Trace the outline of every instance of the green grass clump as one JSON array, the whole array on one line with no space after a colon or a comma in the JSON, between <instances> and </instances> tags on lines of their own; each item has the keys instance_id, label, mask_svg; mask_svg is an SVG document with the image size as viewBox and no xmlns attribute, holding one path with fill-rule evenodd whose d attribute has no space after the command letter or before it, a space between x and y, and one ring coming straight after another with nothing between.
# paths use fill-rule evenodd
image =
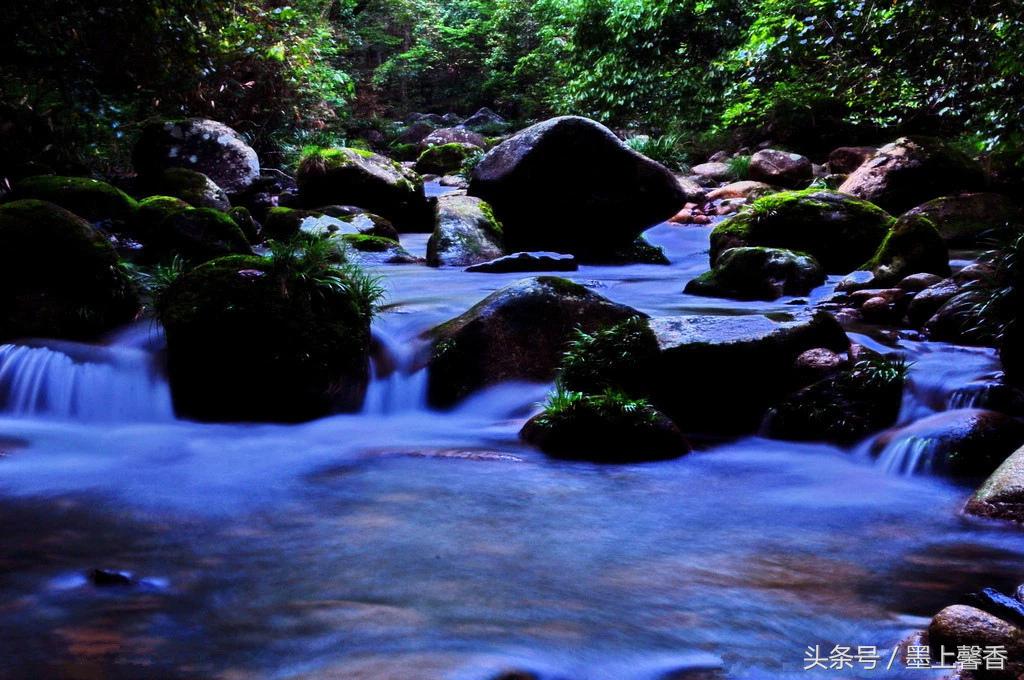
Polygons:
<instances>
[{"instance_id":1,"label":"green grass clump","mask_svg":"<svg viewBox=\"0 0 1024 680\"><path fill-rule=\"evenodd\" d=\"M640 135L625 140L625 144L633 150L664 165L673 171L684 172L688 171L688 157L681 145L682 139L681 135L673 134L668 134L655 137Z\"/></svg>"},{"instance_id":2,"label":"green grass clump","mask_svg":"<svg viewBox=\"0 0 1024 680\"><path fill-rule=\"evenodd\" d=\"M742 155L732 157L726 161L729 168L730 174L735 181L745 180L749 177L749 173L751 158L749 155Z\"/></svg>"}]
</instances>

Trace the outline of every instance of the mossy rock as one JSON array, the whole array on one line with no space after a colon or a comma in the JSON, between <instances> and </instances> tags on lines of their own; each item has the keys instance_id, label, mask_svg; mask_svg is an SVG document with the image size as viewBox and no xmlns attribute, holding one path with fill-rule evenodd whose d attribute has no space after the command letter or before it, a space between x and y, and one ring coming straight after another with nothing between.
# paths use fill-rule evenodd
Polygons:
<instances>
[{"instance_id":1,"label":"mossy rock","mask_svg":"<svg viewBox=\"0 0 1024 680\"><path fill-rule=\"evenodd\" d=\"M354 410L360 406L368 378L369 318L347 294L333 289L312 288L314 284L276 269L270 260L252 256L229 256L205 263L176 280L159 300L159 314L167 334L168 372L177 411L181 416L212 421L299 421L319 417L336 410Z\"/></svg>"},{"instance_id":2,"label":"mossy rock","mask_svg":"<svg viewBox=\"0 0 1024 680\"><path fill-rule=\"evenodd\" d=\"M487 203L475 197L453 195L439 198L436 211L436 225L427 245L427 262L431 267L450 266L464 267L489 261L505 254L502 244L503 239L502 226Z\"/></svg>"},{"instance_id":3,"label":"mossy rock","mask_svg":"<svg viewBox=\"0 0 1024 680\"><path fill-rule=\"evenodd\" d=\"M106 239L81 218L54 204L36 200L19 200L0 206L0 253L4 257L0 269L0 341L24 336L87 339L130 321L139 309L139 298L131 280L120 266L115 251Z\"/></svg>"},{"instance_id":4,"label":"mossy rock","mask_svg":"<svg viewBox=\"0 0 1024 680\"><path fill-rule=\"evenodd\" d=\"M659 354L659 347L657 339L643 316L636 316L621 323L589 333L579 330L568 344L558 367L558 382L565 390L587 394L599 394L612 390L630 397L639 398L649 394L649 385L647 378Z\"/></svg>"},{"instance_id":5,"label":"mossy rock","mask_svg":"<svg viewBox=\"0 0 1024 680\"><path fill-rule=\"evenodd\" d=\"M311 206L338 204L357 205L365 210L381 215L389 220L401 231L429 231L433 225L433 210L424 193L422 180L416 173L385 157L371 152L349 148L316 149L304 156L298 167L296 177L304 205Z\"/></svg>"},{"instance_id":6,"label":"mossy rock","mask_svg":"<svg viewBox=\"0 0 1024 680\"><path fill-rule=\"evenodd\" d=\"M670 262L663 249L650 243L645 237L639 236L629 245L610 252L597 254L584 252L578 259L582 264L597 265L622 265L643 264L668 265Z\"/></svg>"},{"instance_id":7,"label":"mossy rock","mask_svg":"<svg viewBox=\"0 0 1024 680\"><path fill-rule=\"evenodd\" d=\"M781 192L760 198L743 211L719 224L712 232L710 256L712 266L725 250L745 246L763 246L787 249L812 255L829 273L848 273L874 256L895 219L880 208L868 202L833 192L810 189L802 191Z\"/></svg>"},{"instance_id":8,"label":"mossy rock","mask_svg":"<svg viewBox=\"0 0 1024 680\"><path fill-rule=\"evenodd\" d=\"M1002 194L978 192L936 198L911 210L908 214L920 215L929 219L934 223L940 235L948 245L970 248L983 246L986 240L1010 229L1024 225L1024 208L1020 202Z\"/></svg>"},{"instance_id":9,"label":"mossy rock","mask_svg":"<svg viewBox=\"0 0 1024 680\"><path fill-rule=\"evenodd\" d=\"M228 214L208 208L193 208L178 199L160 196L147 199L142 202L133 222L133 233L145 247L143 259L149 261L167 261L176 256L198 263L229 254L251 254L251 248L242 230L233 218Z\"/></svg>"},{"instance_id":10,"label":"mossy rock","mask_svg":"<svg viewBox=\"0 0 1024 680\"><path fill-rule=\"evenodd\" d=\"M423 260L406 251L397 240L366 234L343 234L339 236L348 249L347 259L364 266L387 264L403 264L422 263Z\"/></svg>"},{"instance_id":11,"label":"mossy rock","mask_svg":"<svg viewBox=\"0 0 1024 680\"><path fill-rule=\"evenodd\" d=\"M11 200L32 199L47 201L58 205L90 222L98 222L106 220L123 221L129 220L137 207L136 201L119 189L105 182L91 178L55 176L33 176L24 179L16 183L10 196Z\"/></svg>"},{"instance_id":12,"label":"mossy rock","mask_svg":"<svg viewBox=\"0 0 1024 680\"><path fill-rule=\"evenodd\" d=\"M158 194L172 196L180 199L195 207L210 208L226 212L232 208L226 193L209 178L200 172L184 168L169 168L158 175L151 184Z\"/></svg>"},{"instance_id":13,"label":"mossy rock","mask_svg":"<svg viewBox=\"0 0 1024 680\"><path fill-rule=\"evenodd\" d=\"M759 247L742 247L726 250L720 255L711 270L690 281L685 288L685 293L707 296L749 300L774 300L785 295L806 295L814 288L824 283L826 279L825 271L812 256L783 249Z\"/></svg>"},{"instance_id":14,"label":"mossy rock","mask_svg":"<svg viewBox=\"0 0 1024 680\"><path fill-rule=\"evenodd\" d=\"M457 172L462 168L467 159L483 153L482 149L478 146L457 142L428 147L418 158L415 167L416 171L421 174L429 174L444 175Z\"/></svg>"},{"instance_id":15,"label":"mossy rock","mask_svg":"<svg viewBox=\"0 0 1024 680\"><path fill-rule=\"evenodd\" d=\"M689 443L672 421L645 402L635 402L612 393L595 395L571 394L560 399L568 403L557 408L551 405L543 412L526 423L520 433L522 439L554 457L608 463L631 463L670 459L684 455L690 451Z\"/></svg>"},{"instance_id":16,"label":"mossy rock","mask_svg":"<svg viewBox=\"0 0 1024 680\"><path fill-rule=\"evenodd\" d=\"M908 214L899 218L888 232L875 255L859 269L873 272L871 287L881 287L895 285L911 274L928 273L946 277L950 275L949 253L945 243L932 221L922 215Z\"/></svg>"},{"instance_id":17,"label":"mossy rock","mask_svg":"<svg viewBox=\"0 0 1024 680\"><path fill-rule=\"evenodd\" d=\"M352 234L362 234L398 240L398 232L390 221L380 216L348 206L328 206L312 210L305 210L283 207L275 207L269 211L264 223L264 232L270 238L284 240L303 232L308 234L327 236L335 233Z\"/></svg>"},{"instance_id":18,"label":"mossy rock","mask_svg":"<svg viewBox=\"0 0 1024 680\"><path fill-rule=\"evenodd\" d=\"M610 326L639 314L636 310L613 302L567 279L549 276L521 279L494 292L462 315L436 327L425 334L429 344L429 398L437 406L450 406L480 388L507 380L548 381L552 379L566 342L577 328L590 331Z\"/></svg>"},{"instance_id":19,"label":"mossy rock","mask_svg":"<svg viewBox=\"0 0 1024 680\"><path fill-rule=\"evenodd\" d=\"M251 244L257 244L260 240L260 227L247 207L237 206L229 209L228 214L236 224L242 232L246 239Z\"/></svg>"},{"instance_id":20,"label":"mossy rock","mask_svg":"<svg viewBox=\"0 0 1024 680\"><path fill-rule=\"evenodd\" d=\"M418 143L395 143L390 146L388 152L390 156L400 161L408 162L417 160L420 154Z\"/></svg>"}]
</instances>

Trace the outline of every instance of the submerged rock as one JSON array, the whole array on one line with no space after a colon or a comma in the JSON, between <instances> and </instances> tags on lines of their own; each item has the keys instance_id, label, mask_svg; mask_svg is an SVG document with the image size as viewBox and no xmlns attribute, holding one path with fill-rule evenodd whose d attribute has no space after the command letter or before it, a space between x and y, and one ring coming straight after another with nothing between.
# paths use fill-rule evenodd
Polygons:
<instances>
[{"instance_id":1,"label":"submerged rock","mask_svg":"<svg viewBox=\"0 0 1024 680\"><path fill-rule=\"evenodd\" d=\"M527 128L489 151L473 170L469 193L490 203L505 229L506 247L516 250L551 250L579 255L603 256L629 246L646 229L675 215L685 202L682 190L673 175L665 168L626 147L610 130L592 120L571 116L552 119Z\"/></svg>"},{"instance_id":2,"label":"submerged rock","mask_svg":"<svg viewBox=\"0 0 1024 680\"><path fill-rule=\"evenodd\" d=\"M1024 443L1024 423L1005 414L977 409L958 409L935 414L883 434L874 441L871 448L873 454L882 458L882 464L889 469L905 473L930 472L961 477L983 477L992 473L1010 454Z\"/></svg>"},{"instance_id":3,"label":"submerged rock","mask_svg":"<svg viewBox=\"0 0 1024 680\"><path fill-rule=\"evenodd\" d=\"M21 337L38 337L88 339L130 321L139 309L139 299L131 279L119 265L117 254L106 239L81 218L54 204L36 200L19 200L0 206L0 341Z\"/></svg>"},{"instance_id":4,"label":"submerged rock","mask_svg":"<svg viewBox=\"0 0 1024 680\"><path fill-rule=\"evenodd\" d=\"M170 167L181 167L201 172L228 193L238 193L248 189L260 176L259 160L255 151L245 143L237 132L224 124L210 120L193 118L175 121L159 121L149 124L144 128L134 149L133 158L136 171L143 177L153 177Z\"/></svg>"},{"instance_id":5,"label":"submerged rock","mask_svg":"<svg viewBox=\"0 0 1024 680\"><path fill-rule=\"evenodd\" d=\"M806 295L814 288L824 283L826 279L824 271L813 257L783 249L756 247L742 247L726 250L720 255L711 270L690 281L685 287L684 292L697 295L756 300L773 300L786 295Z\"/></svg>"},{"instance_id":6,"label":"submerged rock","mask_svg":"<svg viewBox=\"0 0 1024 680\"><path fill-rule=\"evenodd\" d=\"M729 249L744 246L764 246L787 249L813 255L828 272L845 273L852 271L875 254L894 221L890 215L870 203L827 191L807 190L796 192L784 192L762 197L741 212L718 225L711 234L711 264L715 263L721 253Z\"/></svg>"},{"instance_id":7,"label":"submerged rock","mask_svg":"<svg viewBox=\"0 0 1024 680\"><path fill-rule=\"evenodd\" d=\"M433 208L424 193L422 181L416 173L385 157L368 151L349 148L320 149L306 155L300 163L296 176L302 201L307 206L339 204L357 205L365 210L381 215L389 220L402 232L429 231L433 225Z\"/></svg>"},{"instance_id":8,"label":"submerged rock","mask_svg":"<svg viewBox=\"0 0 1024 680\"><path fill-rule=\"evenodd\" d=\"M502 226L497 220L489 205L481 199L469 196L443 196L438 199L436 211L436 226L427 244L427 264L434 267L447 266L464 267L489 261L505 254L502 245L503 235Z\"/></svg>"},{"instance_id":9,"label":"submerged rock","mask_svg":"<svg viewBox=\"0 0 1024 680\"><path fill-rule=\"evenodd\" d=\"M770 149L766 149L755 152L750 158L749 171L749 179L771 185L792 189L806 188L813 178L813 170L811 161L802 155Z\"/></svg>"},{"instance_id":10,"label":"submerged rock","mask_svg":"<svg viewBox=\"0 0 1024 680\"><path fill-rule=\"evenodd\" d=\"M965 506L965 510L968 514L995 519L1006 520L1024 524L1024 446L1009 456L978 489Z\"/></svg>"},{"instance_id":11,"label":"submerged rock","mask_svg":"<svg viewBox=\"0 0 1024 680\"><path fill-rule=\"evenodd\" d=\"M511 254L478 264L473 265L466 268L466 272L501 273L557 271L575 271L579 268L576 258L569 254L539 251L541 252L520 252Z\"/></svg>"},{"instance_id":12,"label":"submerged rock","mask_svg":"<svg viewBox=\"0 0 1024 680\"><path fill-rule=\"evenodd\" d=\"M617 323L637 314L636 310L612 302L578 284L556 277L542 276L520 280L493 293L460 316L436 327L425 334L430 341L429 371L429 395L431 403L441 406L451 405L478 389L504 381L521 380L542 382L551 380L567 340L577 327L590 331Z\"/></svg>"},{"instance_id":13,"label":"submerged rock","mask_svg":"<svg viewBox=\"0 0 1024 680\"><path fill-rule=\"evenodd\" d=\"M35 199L55 204L90 222L109 220L124 222L130 219L137 206L136 201L119 189L103 181L88 178L42 175L25 178L16 183L8 196L8 200Z\"/></svg>"},{"instance_id":14,"label":"submerged rock","mask_svg":"<svg viewBox=\"0 0 1024 680\"><path fill-rule=\"evenodd\" d=\"M335 410L354 410L360 406L368 378L369 344L369 313L363 300L355 299L347 289L316 288L316 282L276 267L270 259L247 256L231 256L207 262L176 280L160 298L158 308L167 336L168 373L177 412L184 417L213 421L299 421L319 417Z\"/></svg>"},{"instance_id":15,"label":"submerged rock","mask_svg":"<svg viewBox=\"0 0 1024 680\"><path fill-rule=\"evenodd\" d=\"M855 170L839 188L839 192L870 201L893 213L901 213L934 198L966 191L975 191L984 187L986 177L980 166L964 154L934 139L903 137L879 149L877 153Z\"/></svg>"}]
</instances>

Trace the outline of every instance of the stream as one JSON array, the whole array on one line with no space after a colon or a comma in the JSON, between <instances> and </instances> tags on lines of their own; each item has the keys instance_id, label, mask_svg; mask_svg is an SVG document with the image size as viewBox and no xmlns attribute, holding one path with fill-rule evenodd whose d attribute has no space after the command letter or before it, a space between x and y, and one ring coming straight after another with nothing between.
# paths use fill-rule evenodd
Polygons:
<instances>
[{"instance_id":1,"label":"stream","mask_svg":"<svg viewBox=\"0 0 1024 680\"><path fill-rule=\"evenodd\" d=\"M655 680L686 669L721 668L727 678L938 677L929 671L804 672L807 646L868 645L889 650L943 607L986 585L1013 590L1024 576L1024 534L958 514L972 488L926 474L899 474L914 446L872 460L863 445L849 448L752 438L700 444L693 454L670 462L609 466L553 460L518 443L517 432L551 386L506 383L478 393L447 413L425 407L425 374L409 371L419 334L525 274L473 274L414 265L381 266L389 304L375 323L374 377L362 412L298 425L205 425L175 419L159 364L160 330L148 322L125 329L101 345L47 342L0 347L0 642L0 678L299 678L488 680L504 669L523 669L547 680ZM646 235L671 258L671 266L584 267L566 276L652 315L759 313L792 310L792 300L741 302L683 295L684 283L707 269L708 227L660 225ZM969 402L963 390L998 371L998 360L987 350L854 333L853 338L878 350L904 352L913 363L900 421L907 423ZM83 576L93 567L131 572L132 586L96 588ZM427 235L403 235L405 248L422 255ZM836 277L809 298L829 295Z\"/></svg>"}]
</instances>

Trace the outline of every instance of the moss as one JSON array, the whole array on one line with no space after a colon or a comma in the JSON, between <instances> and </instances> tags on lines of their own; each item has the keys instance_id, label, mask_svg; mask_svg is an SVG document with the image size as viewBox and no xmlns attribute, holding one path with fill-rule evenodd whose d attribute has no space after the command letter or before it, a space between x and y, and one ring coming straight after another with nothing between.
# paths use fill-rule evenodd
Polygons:
<instances>
[{"instance_id":1,"label":"moss","mask_svg":"<svg viewBox=\"0 0 1024 680\"><path fill-rule=\"evenodd\" d=\"M34 199L52 202L92 222L109 219L121 221L127 220L131 217L138 205L136 201L119 189L105 182L89 178L54 176L35 176L23 179L16 184L12 193L13 199Z\"/></svg>"},{"instance_id":2,"label":"moss","mask_svg":"<svg viewBox=\"0 0 1024 680\"><path fill-rule=\"evenodd\" d=\"M248 209L241 206L231 208L227 213L235 223L241 230L249 243L257 243L259 239L259 230L257 224Z\"/></svg>"},{"instance_id":3,"label":"moss","mask_svg":"<svg viewBox=\"0 0 1024 680\"><path fill-rule=\"evenodd\" d=\"M269 210L263 222L263 228L267 238L281 239L288 238L298 233L304 219L313 214L309 212L285 207L274 207Z\"/></svg>"},{"instance_id":4,"label":"moss","mask_svg":"<svg viewBox=\"0 0 1024 680\"><path fill-rule=\"evenodd\" d=\"M540 285L550 288L561 295L568 296L581 296L589 293L586 287L563 277L547 276L538 276L535 281Z\"/></svg>"},{"instance_id":5,"label":"moss","mask_svg":"<svg viewBox=\"0 0 1024 680\"><path fill-rule=\"evenodd\" d=\"M806 295L815 287L824 283L827 278L822 268L812 256L787 250L754 246L729 249L720 256L711 270L690 281L685 288L686 293L710 296L757 300L774 300L784 295Z\"/></svg>"},{"instance_id":6,"label":"moss","mask_svg":"<svg viewBox=\"0 0 1024 680\"><path fill-rule=\"evenodd\" d=\"M228 214L209 208L192 208L163 196L141 207L134 221L134 234L145 245L144 260L152 262L161 261L166 262L178 256L196 264L226 254L250 252L249 242L239 226Z\"/></svg>"},{"instance_id":7,"label":"moss","mask_svg":"<svg viewBox=\"0 0 1024 680\"><path fill-rule=\"evenodd\" d=\"M230 208L230 203L225 193L204 174L187 168L169 168L161 173L155 184L161 193L179 198L196 207L207 207L225 210Z\"/></svg>"},{"instance_id":8,"label":"moss","mask_svg":"<svg viewBox=\"0 0 1024 680\"><path fill-rule=\"evenodd\" d=\"M394 158L403 161L415 161L418 157L419 153L417 144L409 143L398 143L390 146L389 149Z\"/></svg>"},{"instance_id":9,"label":"moss","mask_svg":"<svg viewBox=\"0 0 1024 680\"><path fill-rule=\"evenodd\" d=\"M344 243L359 251L366 252L385 252L394 248L400 244L395 240L372 235L362 234L345 234L341 237Z\"/></svg>"},{"instance_id":10,"label":"moss","mask_svg":"<svg viewBox=\"0 0 1024 680\"><path fill-rule=\"evenodd\" d=\"M950 273L948 250L934 223L929 219L919 215L910 214L900 217L886 235L874 256L860 268L874 273L872 285L881 286L894 285L907 276L917 273L930 273L947 277Z\"/></svg>"},{"instance_id":11,"label":"moss","mask_svg":"<svg viewBox=\"0 0 1024 680\"><path fill-rule=\"evenodd\" d=\"M473 145L456 142L429 147L418 157L416 164L416 169L419 173L443 175L459 171L463 165L470 157L481 153L481 149Z\"/></svg>"},{"instance_id":12,"label":"moss","mask_svg":"<svg viewBox=\"0 0 1024 680\"><path fill-rule=\"evenodd\" d=\"M79 217L52 203L32 199L16 201L0 206L0 299L0 339L25 336L70 338L89 338L130 320L139 308L138 293L109 242Z\"/></svg>"},{"instance_id":13,"label":"moss","mask_svg":"<svg viewBox=\"0 0 1024 680\"><path fill-rule=\"evenodd\" d=\"M270 259L242 255L219 258L201 265L173 283L159 300L158 311L167 333L169 374L176 404L182 414L208 420L301 420L326 414L336 404L357 408L366 381L369 341L369 320L347 287L324 288L289 267L278 266Z\"/></svg>"}]
</instances>

